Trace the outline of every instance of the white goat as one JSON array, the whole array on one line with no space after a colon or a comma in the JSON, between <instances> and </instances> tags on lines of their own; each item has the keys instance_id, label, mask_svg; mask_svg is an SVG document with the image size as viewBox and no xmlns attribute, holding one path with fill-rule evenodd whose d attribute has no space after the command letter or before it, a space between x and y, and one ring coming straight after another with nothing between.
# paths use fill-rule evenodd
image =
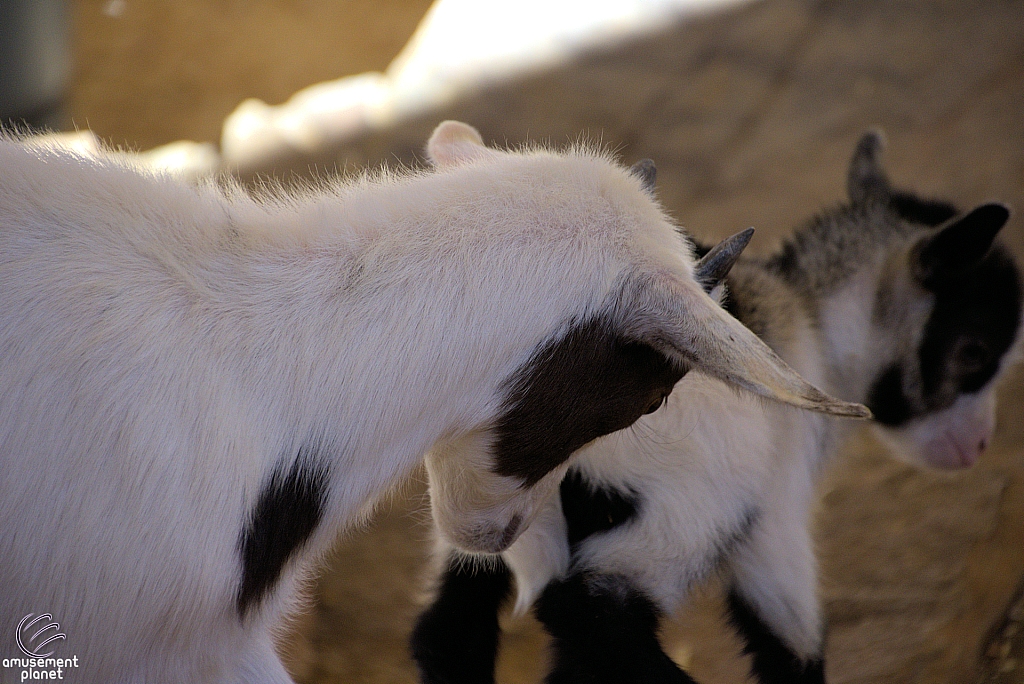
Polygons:
<instances>
[{"instance_id":1,"label":"white goat","mask_svg":"<svg viewBox=\"0 0 1024 684\"><path fill-rule=\"evenodd\" d=\"M548 683L692 683L661 649L656 635L661 614L678 609L696 583L721 566L731 581L730 615L753 656L753 672L765 683L823 682L823 629L809 521L815 481L846 433L842 423L738 394L710 377L694 374L683 378L664 406L628 430L603 437L580 451L560 490L533 526L502 555L505 563L475 564L460 553L450 554L437 599L418 623L412 643L424 682L492 683L498 609L510 589L509 568L517 585L519 610L536 603L536 614L554 638L554 660ZM1001 204L984 204L963 215L946 202L929 201L892 189L877 159L881 138L870 133L861 140L849 171L850 204L825 214L797 233L771 260L741 259L728 277L728 308L807 378L849 400L864 401L875 414L877 430L906 458L942 469L971 466L992 438L997 380L1019 337L1022 305L1021 276L1008 251L992 242L1010 214Z\"/></svg>"},{"instance_id":2,"label":"white goat","mask_svg":"<svg viewBox=\"0 0 1024 684\"><path fill-rule=\"evenodd\" d=\"M486 149L473 128L449 121L438 128L427 147L437 171L332 186L294 198L260 201L145 173L115 160L92 160L11 140L0 142L0 626L12 631L27 614L51 613L68 638L50 646L77 657L77 682L288 682L268 632L293 602L300 581L341 530L358 522L381 495L410 472L430 449L442 533L456 546L471 551L502 551L520 534L558 485L571 452L597 436L629 425L692 366L764 395L829 412L863 412L818 393L704 294L695 280L692 253L645 189L643 168L633 173L587 150L504 152ZM604 383L580 382L595 373Z\"/></svg>"}]
</instances>

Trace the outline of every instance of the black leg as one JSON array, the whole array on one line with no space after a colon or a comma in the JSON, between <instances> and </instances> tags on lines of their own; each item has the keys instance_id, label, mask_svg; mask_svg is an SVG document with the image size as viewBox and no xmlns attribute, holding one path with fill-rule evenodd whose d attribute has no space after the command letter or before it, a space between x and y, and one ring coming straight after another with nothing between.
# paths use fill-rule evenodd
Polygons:
<instances>
[{"instance_id":1,"label":"black leg","mask_svg":"<svg viewBox=\"0 0 1024 684\"><path fill-rule=\"evenodd\" d=\"M728 607L730 620L746 643L745 652L752 656L752 673L761 684L825 684L823 659L803 660L798 656L764 624L754 611L734 589L729 594Z\"/></svg>"},{"instance_id":2,"label":"black leg","mask_svg":"<svg viewBox=\"0 0 1024 684\"><path fill-rule=\"evenodd\" d=\"M578 574L549 584L535 606L536 615L553 638L554 658L553 668L545 681L549 684L696 684L663 651L657 638L660 615L652 601L621 577L597 577Z\"/></svg>"},{"instance_id":3,"label":"black leg","mask_svg":"<svg viewBox=\"0 0 1024 684\"><path fill-rule=\"evenodd\" d=\"M438 595L433 603L418 619L411 637L411 649L423 684L493 684L499 632L498 615L502 603L510 593L511 581L509 570L501 559L497 558L486 568L460 562L453 557L443 575Z\"/></svg>"}]
</instances>

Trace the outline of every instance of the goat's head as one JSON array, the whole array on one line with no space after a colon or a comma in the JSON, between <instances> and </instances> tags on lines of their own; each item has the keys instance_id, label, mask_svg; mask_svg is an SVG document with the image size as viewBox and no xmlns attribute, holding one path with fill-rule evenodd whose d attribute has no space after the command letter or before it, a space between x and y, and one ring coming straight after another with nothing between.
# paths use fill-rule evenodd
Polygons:
<instances>
[{"instance_id":1,"label":"goat's head","mask_svg":"<svg viewBox=\"0 0 1024 684\"><path fill-rule=\"evenodd\" d=\"M892 247L877 299L873 325L881 352L889 357L872 384L867 402L876 416L876 433L904 460L947 470L971 466L990 442L995 428L996 382L1020 334L1022 306L1021 275L1008 250L993 241L1010 216L1006 206L987 202L963 214L947 202L922 199L911 193L892 188L878 158L882 140L878 133L868 133L860 140L849 169L848 186L852 204L872 213L893 226Z\"/></svg>"},{"instance_id":2,"label":"goat's head","mask_svg":"<svg viewBox=\"0 0 1024 684\"><path fill-rule=\"evenodd\" d=\"M544 151L506 152L485 148L477 131L465 125L447 121L436 130L426 150L440 173L463 173L468 185L490 176L489 196L459 216L513 249L515 268L489 267L488 276L502 280L501 288L531 292L514 300L522 330L503 337L499 344L511 344L519 332L543 330L540 337L527 338L504 356L514 359L494 387L488 411L454 430L427 457L433 513L443 536L466 551L499 552L511 544L530 521L544 499L555 491L572 453L590 441L626 427L659 405L688 370L707 373L743 390L800 407L838 415L867 417L866 408L829 398L802 379L753 334L725 312L706 293L725 273L750 236L746 232L695 265L691 246L666 217L653 196L654 167L646 161L627 171L601 155L583 150L560 154ZM496 214L479 208L488 201L502 208Z\"/></svg>"}]
</instances>

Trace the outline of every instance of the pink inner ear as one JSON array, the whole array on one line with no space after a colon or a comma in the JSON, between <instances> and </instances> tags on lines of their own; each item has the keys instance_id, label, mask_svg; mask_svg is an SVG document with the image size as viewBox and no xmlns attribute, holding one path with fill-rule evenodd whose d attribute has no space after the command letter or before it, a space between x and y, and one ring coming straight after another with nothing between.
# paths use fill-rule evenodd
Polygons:
<instances>
[{"instance_id":1,"label":"pink inner ear","mask_svg":"<svg viewBox=\"0 0 1024 684\"><path fill-rule=\"evenodd\" d=\"M427 153L432 162L439 167L453 166L485 157L489 152L485 146L482 138L476 129L466 124L455 121L445 121L436 128L427 145Z\"/></svg>"}]
</instances>

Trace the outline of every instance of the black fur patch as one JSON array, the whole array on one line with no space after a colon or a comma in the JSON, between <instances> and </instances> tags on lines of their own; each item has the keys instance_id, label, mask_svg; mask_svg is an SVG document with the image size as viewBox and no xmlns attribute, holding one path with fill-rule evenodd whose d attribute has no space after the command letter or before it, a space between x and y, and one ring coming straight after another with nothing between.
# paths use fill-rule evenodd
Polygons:
<instances>
[{"instance_id":1,"label":"black fur patch","mask_svg":"<svg viewBox=\"0 0 1024 684\"><path fill-rule=\"evenodd\" d=\"M604 488L592 489L586 482L582 474L575 470L570 470L560 485L560 494L563 513L567 524L569 545L574 547L591 535L613 529L635 518L639 511L641 497L635 492Z\"/></svg>"},{"instance_id":2,"label":"black fur patch","mask_svg":"<svg viewBox=\"0 0 1024 684\"><path fill-rule=\"evenodd\" d=\"M963 275L976 267L992 248L994 239L1009 218L1009 210L1003 204L989 203L979 206L943 227L918 245L914 255L913 268L916 276L929 289L941 287L945 281L953 281L961 279Z\"/></svg>"},{"instance_id":3,"label":"black fur patch","mask_svg":"<svg viewBox=\"0 0 1024 684\"><path fill-rule=\"evenodd\" d=\"M663 651L657 637L660 615L654 603L622 577L594 577L577 574L548 585L535 606L535 613L553 639L554 660L552 669L545 681L549 684L696 684Z\"/></svg>"},{"instance_id":4,"label":"black fur patch","mask_svg":"<svg viewBox=\"0 0 1024 684\"><path fill-rule=\"evenodd\" d=\"M508 383L504 412L496 426L496 473L522 478L527 486L535 484L578 449L594 439L630 426L654 404L667 396L686 371L650 346L626 339L615 333L601 318L574 325L563 337L541 347L533 357Z\"/></svg>"},{"instance_id":5,"label":"black fur patch","mask_svg":"<svg viewBox=\"0 0 1024 684\"><path fill-rule=\"evenodd\" d=\"M499 634L498 613L511 591L511 575L506 565L498 556L486 567L473 567L454 558L450 560L441 581L438 595L432 605L418 619L411 637L411 650L423 684L493 684Z\"/></svg>"},{"instance_id":6,"label":"black fur patch","mask_svg":"<svg viewBox=\"0 0 1024 684\"><path fill-rule=\"evenodd\" d=\"M865 403L871 409L875 420L884 425L894 427L904 424L914 416L914 412L903 388L902 372L898 366L894 365L887 368L872 385Z\"/></svg>"},{"instance_id":7,"label":"black fur patch","mask_svg":"<svg viewBox=\"0 0 1024 684\"><path fill-rule=\"evenodd\" d=\"M926 200L918 197L912 193L900 191L893 191L889 199L889 207L903 219L909 222L935 227L947 221L957 213L956 207L948 202L937 200Z\"/></svg>"},{"instance_id":8,"label":"black fur patch","mask_svg":"<svg viewBox=\"0 0 1024 684\"><path fill-rule=\"evenodd\" d=\"M977 392L989 382L998 370L1000 361L1017 336L1022 304L1020 275L1009 253L997 245L979 263L955 278L940 280L930 285L936 297L935 305L926 327L920 351L920 359L925 403L929 409L941 409L951 404L957 394Z\"/></svg>"},{"instance_id":9,"label":"black fur patch","mask_svg":"<svg viewBox=\"0 0 1024 684\"><path fill-rule=\"evenodd\" d=\"M313 447L302 447L295 462L286 470L283 463L275 468L261 490L250 517L240 536L239 547L242 563L242 577L235 604L242 618L271 591L289 558L306 543L322 520L328 484L328 472L325 465L314 458Z\"/></svg>"},{"instance_id":10,"label":"black fur patch","mask_svg":"<svg viewBox=\"0 0 1024 684\"><path fill-rule=\"evenodd\" d=\"M752 656L752 673L757 681L763 684L824 684L824 662L819 658L807 662L802 660L795 654L761 620L750 606L733 589L728 596L728 609L730 621L738 631L745 643L744 651Z\"/></svg>"}]
</instances>

